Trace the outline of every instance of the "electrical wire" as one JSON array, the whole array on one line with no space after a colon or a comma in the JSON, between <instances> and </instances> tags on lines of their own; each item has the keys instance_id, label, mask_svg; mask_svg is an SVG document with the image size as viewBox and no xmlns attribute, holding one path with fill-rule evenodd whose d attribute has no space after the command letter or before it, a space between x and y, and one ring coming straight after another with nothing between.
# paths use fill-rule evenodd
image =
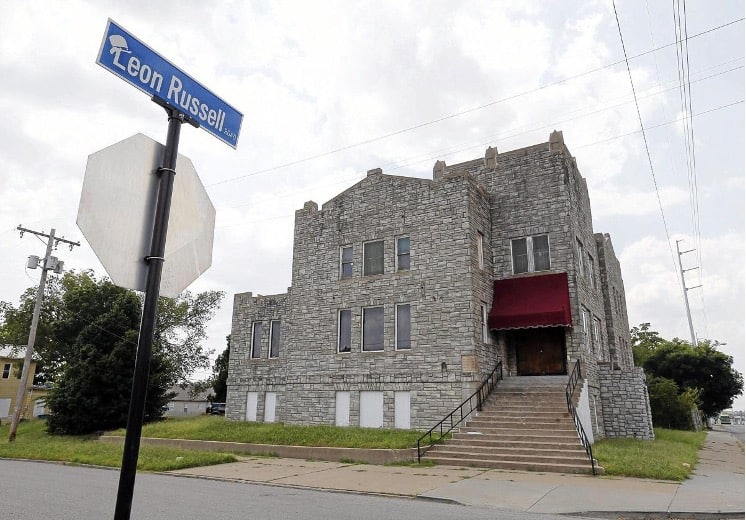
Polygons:
<instances>
[{"instance_id":1,"label":"electrical wire","mask_svg":"<svg viewBox=\"0 0 746 520\"><path fill-rule=\"evenodd\" d=\"M433 125L471 113L532 94L548 88L560 85L615 66L626 62L629 70L628 59L635 59L667 48L676 45L676 41L642 52L627 59L625 50L625 59L616 61L596 68L524 91L507 96L490 102L405 128L355 143L343 146L324 152L274 166L262 169L242 175L226 179L207 185L206 189L254 176L286 168L355 148ZM744 17L695 34L691 38L699 37L743 21Z\"/></svg>"}]
</instances>

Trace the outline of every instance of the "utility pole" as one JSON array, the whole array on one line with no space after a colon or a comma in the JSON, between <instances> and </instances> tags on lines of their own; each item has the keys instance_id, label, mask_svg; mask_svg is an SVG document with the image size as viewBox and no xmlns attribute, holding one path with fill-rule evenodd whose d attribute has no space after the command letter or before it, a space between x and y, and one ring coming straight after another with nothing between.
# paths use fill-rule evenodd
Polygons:
<instances>
[{"instance_id":1,"label":"utility pole","mask_svg":"<svg viewBox=\"0 0 746 520\"><path fill-rule=\"evenodd\" d=\"M676 244L680 273L681 283L684 294L684 298L690 333L692 346L696 347L697 343L690 310L687 291L696 288L702 287L702 284L688 288L686 286L684 273L699 268L697 267L683 269L681 260L681 256L684 254L695 251L694 249L684 251L680 251L679 246L679 242L683 240L676 240Z\"/></svg>"},{"instance_id":2,"label":"utility pole","mask_svg":"<svg viewBox=\"0 0 746 520\"><path fill-rule=\"evenodd\" d=\"M29 372L34 349L36 335L47 276L49 270L61 275L64 263L51 254L54 248L61 242L68 244L72 252L73 246L80 246L80 242L74 242L61 238L56 238L54 227L49 234L24 228L19 224L18 228L21 238L25 232L48 238L45 256L42 261L35 255L30 255L26 267L34 269L41 264L42 272L41 277L37 291L36 298L20 382L16 399L14 412L10 428L9 442L13 442L16 437L17 428L24 405Z\"/></svg>"}]
</instances>

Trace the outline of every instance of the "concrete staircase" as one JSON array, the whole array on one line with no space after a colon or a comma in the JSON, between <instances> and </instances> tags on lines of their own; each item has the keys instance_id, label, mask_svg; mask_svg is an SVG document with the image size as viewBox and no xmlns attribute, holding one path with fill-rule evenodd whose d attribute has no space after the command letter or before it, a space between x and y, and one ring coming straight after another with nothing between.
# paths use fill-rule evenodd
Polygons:
<instances>
[{"instance_id":1,"label":"concrete staircase","mask_svg":"<svg viewBox=\"0 0 746 520\"><path fill-rule=\"evenodd\" d=\"M592 473L592 466L580 441L567 407L565 391L568 376L542 376L538 377L514 377L502 379L485 403L481 412L477 412L444 444L434 446L424 455L424 460L430 460L440 464L519 470L571 473ZM602 473L602 469L596 466L597 473Z\"/></svg>"}]
</instances>

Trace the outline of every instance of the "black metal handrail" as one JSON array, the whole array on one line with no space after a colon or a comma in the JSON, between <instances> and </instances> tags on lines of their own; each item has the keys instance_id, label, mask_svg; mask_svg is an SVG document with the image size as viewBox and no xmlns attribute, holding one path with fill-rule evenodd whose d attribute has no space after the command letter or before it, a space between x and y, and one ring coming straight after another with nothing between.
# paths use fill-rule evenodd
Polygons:
<instances>
[{"instance_id":1,"label":"black metal handrail","mask_svg":"<svg viewBox=\"0 0 746 520\"><path fill-rule=\"evenodd\" d=\"M502 362L500 359L494 368L481 384L479 388L450 413L417 440L417 448L418 464L421 460L421 457L437 442L449 433L469 416L475 409L481 411L483 403L493 390L499 380L503 379ZM441 435L433 442L433 433L439 429ZM425 446L422 442L427 436L429 443ZM448 427L445 431L443 427Z\"/></svg>"},{"instance_id":2,"label":"black metal handrail","mask_svg":"<svg viewBox=\"0 0 746 520\"><path fill-rule=\"evenodd\" d=\"M581 369L580 360L578 360L575 365L570 375L566 389L566 394L568 410L572 418L582 444L591 463L593 475L596 475L595 462L592 450L592 446L586 434L578 416L573 400L573 396L575 392L577 384L581 377Z\"/></svg>"}]
</instances>

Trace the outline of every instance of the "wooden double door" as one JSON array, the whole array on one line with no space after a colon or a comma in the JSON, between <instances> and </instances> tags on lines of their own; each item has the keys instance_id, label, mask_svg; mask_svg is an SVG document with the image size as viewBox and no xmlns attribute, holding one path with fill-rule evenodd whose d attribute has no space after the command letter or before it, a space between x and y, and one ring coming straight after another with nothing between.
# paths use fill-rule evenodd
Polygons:
<instances>
[{"instance_id":1,"label":"wooden double door","mask_svg":"<svg viewBox=\"0 0 746 520\"><path fill-rule=\"evenodd\" d=\"M514 331L510 332L510 341L515 347L518 375L562 375L567 373L566 366L565 332L563 327L549 327Z\"/></svg>"}]
</instances>

